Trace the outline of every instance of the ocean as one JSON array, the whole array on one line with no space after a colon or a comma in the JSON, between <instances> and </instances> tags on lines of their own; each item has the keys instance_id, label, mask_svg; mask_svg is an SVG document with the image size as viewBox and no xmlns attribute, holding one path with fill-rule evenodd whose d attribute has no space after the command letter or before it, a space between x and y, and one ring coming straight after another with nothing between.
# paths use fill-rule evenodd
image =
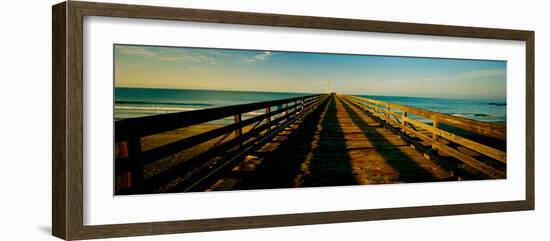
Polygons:
<instances>
[{"instance_id":1,"label":"ocean","mask_svg":"<svg viewBox=\"0 0 550 241\"><path fill-rule=\"evenodd\" d=\"M223 106L242 104L255 102L289 98L311 94L307 93L262 92L242 91L201 90L179 89L156 89L134 88L125 88L117 87L115 90L115 110L114 112L116 120L122 119L193 110ZM436 98L414 97L382 96L371 96L365 95L364 97L401 104L466 118L489 122L495 122L506 123L506 100L460 99ZM263 111L247 113L248 117L256 115L263 114ZM231 117L224 121L230 121ZM417 119L425 121L422 118Z\"/></svg>"}]
</instances>

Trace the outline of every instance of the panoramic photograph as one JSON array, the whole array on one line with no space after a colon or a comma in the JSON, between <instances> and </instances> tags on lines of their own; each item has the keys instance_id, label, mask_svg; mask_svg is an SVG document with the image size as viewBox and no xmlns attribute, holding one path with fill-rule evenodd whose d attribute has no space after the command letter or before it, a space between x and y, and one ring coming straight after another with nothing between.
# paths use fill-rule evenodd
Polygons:
<instances>
[{"instance_id":1,"label":"panoramic photograph","mask_svg":"<svg viewBox=\"0 0 550 241\"><path fill-rule=\"evenodd\" d=\"M507 62L498 60L459 59L303 52L114 44L114 194L119 195L321 187L506 179L506 78Z\"/></svg>"}]
</instances>

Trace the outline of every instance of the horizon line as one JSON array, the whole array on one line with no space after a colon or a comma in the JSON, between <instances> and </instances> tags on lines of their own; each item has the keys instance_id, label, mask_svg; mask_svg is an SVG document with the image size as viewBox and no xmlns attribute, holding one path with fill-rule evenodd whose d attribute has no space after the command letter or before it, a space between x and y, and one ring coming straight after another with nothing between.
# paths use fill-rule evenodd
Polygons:
<instances>
[{"instance_id":1,"label":"horizon line","mask_svg":"<svg viewBox=\"0 0 550 241\"><path fill-rule=\"evenodd\" d=\"M505 101L508 99L505 97L457 97L435 96L413 96L409 95L389 94L384 95L384 94L355 93L329 92L325 92L321 93L317 92L304 92L282 91L276 91L254 90L243 90L221 89L212 89L190 88L181 88L159 87L140 87L120 86L116 86L113 88L142 89L151 89L174 90L188 90L211 91L222 91L245 92L251 92L274 93L284 93L307 94L328 94L333 93L347 95L367 96L388 97L404 97L421 98L444 99L451 99L488 100L494 100Z\"/></svg>"}]
</instances>

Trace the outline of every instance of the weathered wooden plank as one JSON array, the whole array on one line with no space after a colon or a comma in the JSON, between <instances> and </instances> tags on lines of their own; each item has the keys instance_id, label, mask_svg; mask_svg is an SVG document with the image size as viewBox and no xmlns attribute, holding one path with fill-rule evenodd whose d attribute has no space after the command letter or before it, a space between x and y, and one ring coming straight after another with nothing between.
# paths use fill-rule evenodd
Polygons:
<instances>
[{"instance_id":1,"label":"weathered wooden plank","mask_svg":"<svg viewBox=\"0 0 550 241\"><path fill-rule=\"evenodd\" d=\"M266 125L262 125L250 131L210 149L209 151L202 153L188 160L179 163L169 169L154 176L148 179L139 187L133 187L129 189L119 191L122 193L127 194L150 193L162 186L167 184L182 174L196 168L215 155L221 153L254 137L269 127ZM271 125L275 125L284 120L287 120L289 116L293 115L296 111L292 111L285 115L275 119L271 123Z\"/></svg>"},{"instance_id":2,"label":"weathered wooden plank","mask_svg":"<svg viewBox=\"0 0 550 241\"><path fill-rule=\"evenodd\" d=\"M430 119L439 121L442 123L448 124L453 126L479 134L495 138L501 140L506 140L506 127L498 124L490 123L468 119L460 117L439 113L431 111L408 106L370 99L362 97L354 97L359 98L371 103L382 105L386 106L390 108L395 109L406 112L410 114L422 116Z\"/></svg>"},{"instance_id":3,"label":"weathered wooden plank","mask_svg":"<svg viewBox=\"0 0 550 241\"><path fill-rule=\"evenodd\" d=\"M396 117L400 117L401 115L397 113L391 111L387 109L378 107L376 106L371 106L369 107L385 113L389 115L384 115L378 112L372 112L368 110L366 111L368 111L375 116L386 121L390 124L395 125L400 125L402 124L398 122L390 117L388 116L391 115ZM362 106L360 102L357 101L352 99L348 99L344 97L346 100L356 104L356 105L360 107Z\"/></svg>"},{"instance_id":4,"label":"weathered wooden plank","mask_svg":"<svg viewBox=\"0 0 550 241\"><path fill-rule=\"evenodd\" d=\"M497 149L493 148L471 140L464 138L454 134L434 127L419 121L409 118L404 119L408 122L418 126L424 129L428 130L436 135L447 139L455 143L462 145L475 151L490 157L501 162L506 163L506 153Z\"/></svg>"},{"instance_id":5,"label":"weathered wooden plank","mask_svg":"<svg viewBox=\"0 0 550 241\"><path fill-rule=\"evenodd\" d=\"M403 122L399 127L405 132L419 138L427 143L433 144L431 149L437 149L444 153L454 157L458 159L477 171L493 178L502 178L506 176L505 173L486 164L453 148L450 147L445 143L440 142L435 139L439 136L488 156L496 160L506 163L506 153L499 150L465 138L461 137L427 124L408 117L406 115L402 114L401 118ZM374 104L387 106L396 109L402 106L375 100L366 99L366 97L362 103L363 98L355 97L345 99L357 105L362 106L368 105L368 108L364 108L373 115L385 121L392 120L386 115L380 113L390 112L387 110L374 105ZM402 125L405 123L410 123L425 130L430 131L431 136L427 136L412 128ZM440 119L431 116L427 118L431 118L437 126ZM402 113L410 113L406 108L402 109ZM413 114L418 115L418 113L413 112ZM377 110L376 112L372 110Z\"/></svg>"},{"instance_id":6,"label":"weathered wooden plank","mask_svg":"<svg viewBox=\"0 0 550 241\"><path fill-rule=\"evenodd\" d=\"M362 144L358 146L354 145L355 139L351 143L346 140L346 144L352 147L348 151L353 163L362 163L365 167L359 166L357 179L361 180L365 179L366 183L389 183L433 180L444 176L449 177L447 172L438 166L434 162L427 159L419 152L412 147L396 133L386 128L370 116L366 114L369 110L364 111L358 103L348 98L337 96L343 106L350 106L343 112L350 112L347 118L351 119L355 127L344 125L342 126L344 134L347 138L347 128L359 128L363 130L363 137L370 145ZM390 118L382 112L371 115L383 119L391 125L400 125L394 119ZM347 122L343 115L339 119L340 122ZM368 148L371 144L374 148Z\"/></svg>"},{"instance_id":7,"label":"weathered wooden plank","mask_svg":"<svg viewBox=\"0 0 550 241\"><path fill-rule=\"evenodd\" d=\"M456 143L472 149L499 161L506 163L506 153L496 149L476 142L453 134L449 132L442 130L413 119L404 117L403 115L402 119L409 122L421 127L430 131L434 134L434 138L441 136L452 141ZM366 102L368 102L396 108L406 108L406 106L396 105L386 102L364 98ZM398 114L382 108L375 106L370 107L386 113L394 115ZM387 121L396 122L390 118L386 118L388 117L377 113L372 113L376 116ZM352 101L357 104L360 97L351 97ZM433 119L434 123L438 123L442 119L438 118ZM403 110L403 113L407 113L407 111Z\"/></svg>"},{"instance_id":8,"label":"weathered wooden plank","mask_svg":"<svg viewBox=\"0 0 550 241\"><path fill-rule=\"evenodd\" d=\"M240 153L239 150L248 148L255 143L255 139L265 130L272 126L285 125L280 122L288 123L293 121L300 116L302 109L295 106L288 106L270 113L274 115L278 113L286 113L285 115L279 116L268 123L270 124L264 124L252 129L245 133L219 145L214 147L208 151L200 154L177 164L169 169L147 179L141 186L124 189L119 190L119 194L129 194L150 193L169 184L178 178L201 166L202 164L216 156L229 151L226 155L230 155L233 153ZM318 101L323 101L327 98L323 97L307 101L305 108L315 107ZM189 180L197 180L202 179L201 175L209 174L203 170L192 174ZM253 122L266 117L266 113L260 118L256 119L252 118L244 121L232 124L233 125L244 123L246 121ZM186 181L177 185L178 190L193 181ZM170 192L171 188L162 192ZM279 129L276 133L283 130ZM234 150L235 147L240 149ZM230 131L234 129L227 129Z\"/></svg>"},{"instance_id":9,"label":"weathered wooden plank","mask_svg":"<svg viewBox=\"0 0 550 241\"><path fill-rule=\"evenodd\" d=\"M264 119L281 113L289 109L291 107L287 107L269 113L258 116L236 123L228 125L205 132L180 140L142 152L139 163L129 160L133 156L129 156L122 158L117 158L115 162L115 175L119 175L136 165L146 165L197 145L199 144L215 138L231 132L238 128L240 128L264 120ZM271 121L265 124L272 125Z\"/></svg>"},{"instance_id":10,"label":"weathered wooden plank","mask_svg":"<svg viewBox=\"0 0 550 241\"><path fill-rule=\"evenodd\" d=\"M174 113L165 114L120 120L115 122L115 142L124 141L130 136L145 136L189 126L215 120L264 108L289 103L303 98L301 97L296 97L294 98L237 105L221 107ZM303 97L307 99L317 98L321 95L312 95Z\"/></svg>"},{"instance_id":11,"label":"weathered wooden plank","mask_svg":"<svg viewBox=\"0 0 550 241\"><path fill-rule=\"evenodd\" d=\"M422 133L407 126L402 126L406 131L407 134L410 133L424 141L429 142L433 141L432 140L431 137L429 137Z\"/></svg>"},{"instance_id":12,"label":"weathered wooden plank","mask_svg":"<svg viewBox=\"0 0 550 241\"><path fill-rule=\"evenodd\" d=\"M437 149L454 157L462 161L466 164L483 173L493 178L498 179L506 178L506 173L481 162L480 161L452 148L438 142L435 142L431 145L435 145Z\"/></svg>"},{"instance_id":13,"label":"weathered wooden plank","mask_svg":"<svg viewBox=\"0 0 550 241\"><path fill-rule=\"evenodd\" d=\"M450 177L449 173L411 147L395 133L387 129L357 106L335 96L318 116L308 120L316 123L303 122L284 137L284 142L271 142L260 149L268 152L257 152L264 169L258 170L248 170L249 174L237 173L228 176L232 183L230 189L234 190L264 187L303 187L325 185L343 185L432 181ZM242 166L246 165L244 160Z\"/></svg>"}]
</instances>

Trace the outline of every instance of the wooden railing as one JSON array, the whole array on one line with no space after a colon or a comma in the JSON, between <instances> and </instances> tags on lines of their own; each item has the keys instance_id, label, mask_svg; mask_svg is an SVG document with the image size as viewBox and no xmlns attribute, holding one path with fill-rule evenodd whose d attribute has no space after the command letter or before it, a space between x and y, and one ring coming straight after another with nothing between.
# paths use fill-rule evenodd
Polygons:
<instances>
[{"instance_id":1,"label":"wooden railing","mask_svg":"<svg viewBox=\"0 0 550 241\"><path fill-rule=\"evenodd\" d=\"M444 124L462 129L472 133L493 139L504 141L506 140L506 127L502 125L478 121L449 115L403 105L367 98L355 96L344 96L345 99L392 126L396 129L407 135L411 135L419 139L429 146L433 151L437 151L457 159L466 165L489 177L498 179L506 177L506 172L496 165L490 165L489 162L480 160L480 156L494 160L502 164L506 165L506 152L496 148L461 136L442 129L439 125ZM412 115L430 120L432 123L426 123L410 117ZM466 152L458 149L468 149Z\"/></svg>"},{"instance_id":2,"label":"wooden railing","mask_svg":"<svg viewBox=\"0 0 550 241\"><path fill-rule=\"evenodd\" d=\"M119 180L115 190L115 194L131 194L150 193L169 184L173 186L168 192L188 191L198 187L209 177L230 166L229 164L261 144L266 142L297 119L315 109L329 95L310 95L286 99L245 104L182 112L119 120L115 122L115 140L116 150L115 165L115 175ZM157 147L147 150L143 150L141 141L144 137L217 120L223 119L233 116L233 123L229 124ZM215 139L217 143L205 151L179 162L164 171L145 179L144 166L152 164L160 160ZM207 161L222 156L222 160L206 168L199 168ZM263 111L263 114L243 119L245 113ZM173 180L187 175L185 180L173 184ZM233 138L227 138L230 134Z\"/></svg>"}]
</instances>

